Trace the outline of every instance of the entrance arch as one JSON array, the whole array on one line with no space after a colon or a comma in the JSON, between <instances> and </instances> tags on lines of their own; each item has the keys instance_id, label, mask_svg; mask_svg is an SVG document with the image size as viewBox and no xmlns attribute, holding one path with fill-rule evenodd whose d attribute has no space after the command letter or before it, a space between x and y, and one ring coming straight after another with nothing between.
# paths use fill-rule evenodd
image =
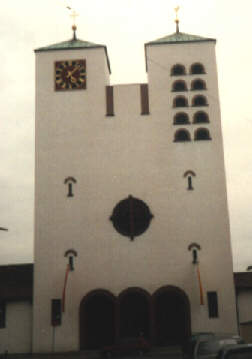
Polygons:
<instances>
[{"instance_id":1,"label":"entrance arch","mask_svg":"<svg viewBox=\"0 0 252 359\"><path fill-rule=\"evenodd\" d=\"M99 349L106 345L110 345L114 343L115 339L115 331L116 309L116 298L113 294L108 291L104 290L94 290L86 295L81 302L80 307L80 349Z\"/></svg>"},{"instance_id":2,"label":"entrance arch","mask_svg":"<svg viewBox=\"0 0 252 359\"><path fill-rule=\"evenodd\" d=\"M119 295L119 307L120 327L119 329L120 337L137 337L142 334L148 340L151 336L151 310L150 306L151 298L150 294L146 291L140 288L133 287L125 290Z\"/></svg>"},{"instance_id":3,"label":"entrance arch","mask_svg":"<svg viewBox=\"0 0 252 359\"><path fill-rule=\"evenodd\" d=\"M157 345L182 345L191 333L190 305L189 300L184 291L177 287L173 286L165 286L157 290L153 295L154 323L155 341Z\"/></svg>"}]
</instances>

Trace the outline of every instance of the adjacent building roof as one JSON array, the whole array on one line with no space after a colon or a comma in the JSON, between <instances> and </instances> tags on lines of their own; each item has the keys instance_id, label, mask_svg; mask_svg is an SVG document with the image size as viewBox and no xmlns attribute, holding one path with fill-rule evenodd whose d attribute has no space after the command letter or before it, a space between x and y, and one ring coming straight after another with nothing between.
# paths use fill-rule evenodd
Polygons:
<instances>
[{"instance_id":1,"label":"adjacent building roof","mask_svg":"<svg viewBox=\"0 0 252 359\"><path fill-rule=\"evenodd\" d=\"M238 272L234 273L234 280L236 289L252 289L252 272Z\"/></svg>"},{"instance_id":2,"label":"adjacent building roof","mask_svg":"<svg viewBox=\"0 0 252 359\"><path fill-rule=\"evenodd\" d=\"M211 41L216 42L216 39L210 38L206 38L201 36L189 34L181 32L175 32L175 33L163 37L147 43L144 45L151 45L170 44L183 43L200 42L204 42Z\"/></svg>"},{"instance_id":3,"label":"adjacent building roof","mask_svg":"<svg viewBox=\"0 0 252 359\"><path fill-rule=\"evenodd\" d=\"M111 73L109 60L106 46L101 44L98 44L78 39L74 37L72 39L65 41L53 44L35 49L35 53L42 52L54 51L63 50L70 50L87 49L102 48L104 49L107 60L108 68L110 73Z\"/></svg>"},{"instance_id":4,"label":"adjacent building roof","mask_svg":"<svg viewBox=\"0 0 252 359\"><path fill-rule=\"evenodd\" d=\"M19 265L10 265L0 266L0 300L32 300L33 292L33 264L21 264Z\"/></svg>"}]
</instances>

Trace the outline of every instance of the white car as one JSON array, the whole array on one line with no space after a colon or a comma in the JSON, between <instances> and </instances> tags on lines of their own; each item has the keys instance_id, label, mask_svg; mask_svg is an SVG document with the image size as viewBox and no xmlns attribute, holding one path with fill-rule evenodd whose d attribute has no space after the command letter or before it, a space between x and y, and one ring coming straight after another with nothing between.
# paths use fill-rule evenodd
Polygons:
<instances>
[{"instance_id":1,"label":"white car","mask_svg":"<svg viewBox=\"0 0 252 359\"><path fill-rule=\"evenodd\" d=\"M217 358L220 359L251 359L252 357L252 344L239 344L237 345L230 345L226 346L219 351Z\"/></svg>"},{"instance_id":2,"label":"white car","mask_svg":"<svg viewBox=\"0 0 252 359\"><path fill-rule=\"evenodd\" d=\"M227 345L235 345L239 344L244 343L243 339L236 335L232 335L234 336L226 337L213 337L206 340L202 340L197 342L194 349L193 359L212 359L217 357L218 353L221 349Z\"/></svg>"}]
</instances>

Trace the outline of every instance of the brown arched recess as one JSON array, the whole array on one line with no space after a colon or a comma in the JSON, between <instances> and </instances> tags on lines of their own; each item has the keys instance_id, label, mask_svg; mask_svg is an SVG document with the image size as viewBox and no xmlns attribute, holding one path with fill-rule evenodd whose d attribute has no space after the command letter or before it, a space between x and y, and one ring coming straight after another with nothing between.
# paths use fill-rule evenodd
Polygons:
<instances>
[{"instance_id":1,"label":"brown arched recess","mask_svg":"<svg viewBox=\"0 0 252 359\"><path fill-rule=\"evenodd\" d=\"M105 345L112 345L115 341L115 336L116 304L116 297L108 291L99 289L101 290L95 290L89 293L85 296L81 302L80 307L80 349L97 349L102 347Z\"/></svg>"},{"instance_id":2,"label":"brown arched recess","mask_svg":"<svg viewBox=\"0 0 252 359\"><path fill-rule=\"evenodd\" d=\"M80 349L98 349L106 345L112 344L120 337L135 337L142 335L154 345L182 345L185 340L191 333L190 306L189 300L184 291L174 286L165 286L157 290L152 296L146 290L136 287L127 288L116 297L108 291L104 290L95 290L87 294L80 303Z\"/></svg>"},{"instance_id":3,"label":"brown arched recess","mask_svg":"<svg viewBox=\"0 0 252 359\"><path fill-rule=\"evenodd\" d=\"M191 333L190 306L189 300L184 291L174 286L166 286L157 290L153 295L153 306L155 329L154 331L155 335L155 340L156 345L182 345Z\"/></svg>"},{"instance_id":4,"label":"brown arched recess","mask_svg":"<svg viewBox=\"0 0 252 359\"><path fill-rule=\"evenodd\" d=\"M151 298L150 294L146 291L140 288L128 288L122 292L119 296L119 337L137 337L142 334L148 341L151 337Z\"/></svg>"}]
</instances>

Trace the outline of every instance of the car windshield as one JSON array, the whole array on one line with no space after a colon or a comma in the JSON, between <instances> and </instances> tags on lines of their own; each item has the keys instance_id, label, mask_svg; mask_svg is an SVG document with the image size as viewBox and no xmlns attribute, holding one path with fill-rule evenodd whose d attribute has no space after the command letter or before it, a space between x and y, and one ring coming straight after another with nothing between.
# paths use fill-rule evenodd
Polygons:
<instances>
[{"instance_id":1,"label":"car windshield","mask_svg":"<svg viewBox=\"0 0 252 359\"><path fill-rule=\"evenodd\" d=\"M251 359L252 357L252 350L251 348L249 349L245 349L237 351L232 352L232 351L227 354L226 359Z\"/></svg>"},{"instance_id":2,"label":"car windshield","mask_svg":"<svg viewBox=\"0 0 252 359\"><path fill-rule=\"evenodd\" d=\"M198 355L206 355L216 353L219 351L222 346L229 344L237 344L237 340L235 339L222 339L224 340L220 340L204 341L199 343L198 351Z\"/></svg>"},{"instance_id":3,"label":"car windshield","mask_svg":"<svg viewBox=\"0 0 252 359\"><path fill-rule=\"evenodd\" d=\"M218 341L204 341L200 343L198 349L198 355L207 355L209 354L218 352L219 348L220 350L220 345Z\"/></svg>"}]
</instances>

